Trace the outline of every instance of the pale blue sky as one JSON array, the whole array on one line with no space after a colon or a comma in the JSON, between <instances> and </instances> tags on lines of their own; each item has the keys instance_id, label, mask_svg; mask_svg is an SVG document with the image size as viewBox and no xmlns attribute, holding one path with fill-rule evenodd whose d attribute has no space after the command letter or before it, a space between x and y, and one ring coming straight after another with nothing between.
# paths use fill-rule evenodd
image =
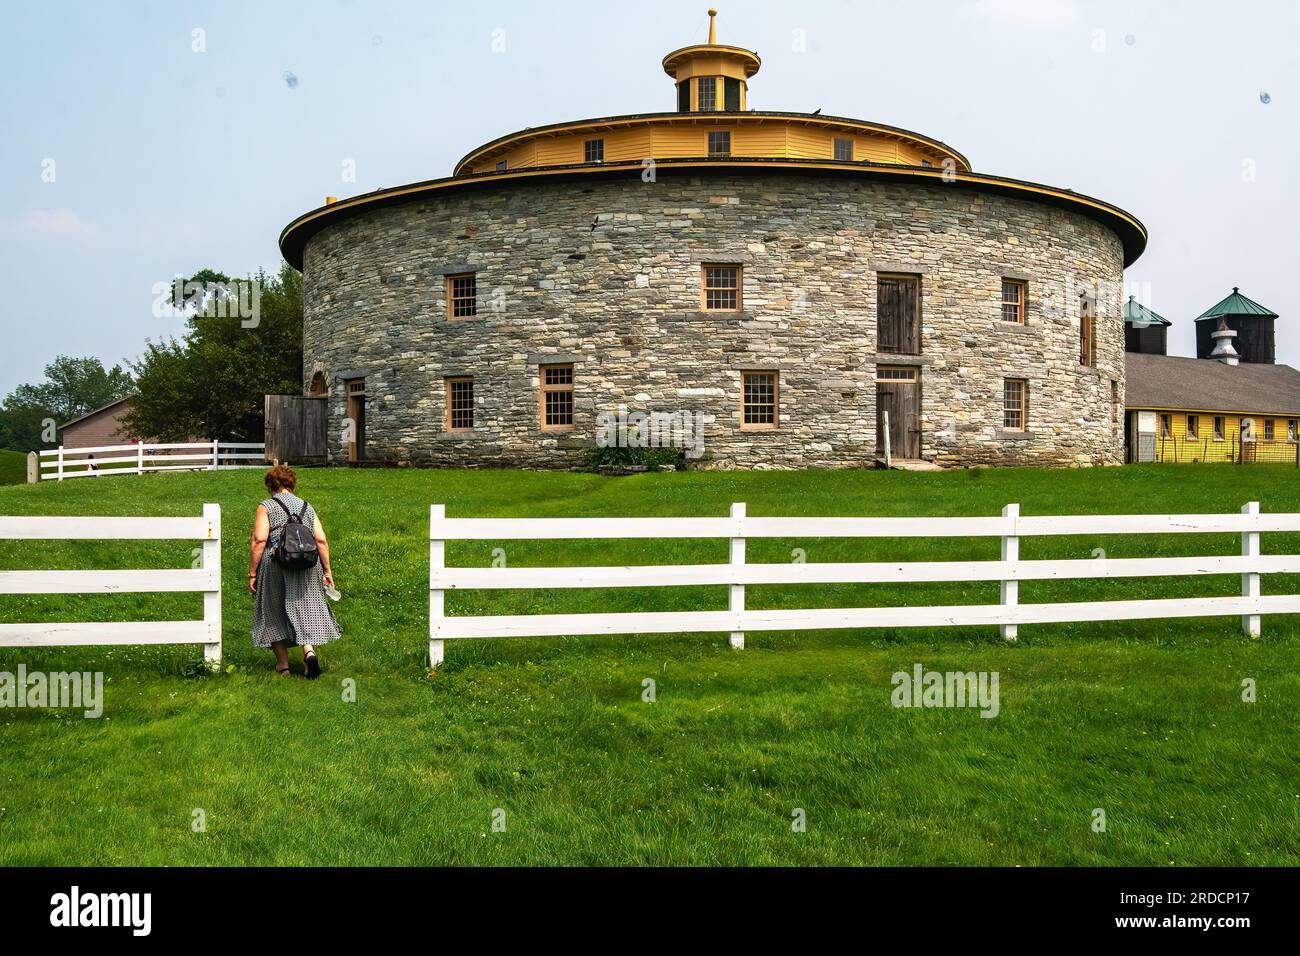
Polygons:
<instances>
[{"instance_id":1,"label":"pale blue sky","mask_svg":"<svg viewBox=\"0 0 1300 956\"><path fill-rule=\"evenodd\" d=\"M151 1L6 3L0 46L0 279L7 301L0 392L34 379L55 354L96 354L110 363L138 355L146 337L179 332L179 322L152 316L152 284L207 266L238 275L280 263L275 239L283 225L324 198L441 176L471 147L520 127L594 116L674 109L673 87L658 65L664 52L706 38L708 2L594 3L163 0ZM889 123L940 138L965 153L977 170L1073 188L1109 200L1137 214L1152 232L1148 251L1129 273L1149 305L1172 320L1171 352L1192 354L1192 319L1236 286L1279 313L1279 358L1300 366L1300 296L1293 278L1300 250L1299 142L1297 61L1300 9L1294 2L1091 2L1087 0L935 0L927 2L724 2L719 4L719 40L757 50L765 63L751 85L750 105L758 109L815 110ZM346 159L356 161L356 183L340 181ZM206 53L192 52L194 29L205 30ZM505 52L493 52L493 31L504 30ZM54 160L55 182L42 181L45 160ZM806 53L795 50L796 30L805 31Z\"/></svg>"}]
</instances>

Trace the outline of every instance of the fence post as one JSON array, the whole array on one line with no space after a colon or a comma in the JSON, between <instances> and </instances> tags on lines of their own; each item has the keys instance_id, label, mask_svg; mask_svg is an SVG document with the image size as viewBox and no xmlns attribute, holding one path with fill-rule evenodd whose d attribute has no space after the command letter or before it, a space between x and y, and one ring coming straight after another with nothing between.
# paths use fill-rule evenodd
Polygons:
<instances>
[{"instance_id":1,"label":"fence post","mask_svg":"<svg viewBox=\"0 0 1300 956\"><path fill-rule=\"evenodd\" d=\"M883 442L884 446L886 469L892 468L889 412L885 409L882 413L883 423Z\"/></svg>"},{"instance_id":2,"label":"fence post","mask_svg":"<svg viewBox=\"0 0 1300 956\"><path fill-rule=\"evenodd\" d=\"M219 469L218 447L218 440L214 439L212 442L212 461L211 470L216 471Z\"/></svg>"},{"instance_id":3,"label":"fence post","mask_svg":"<svg viewBox=\"0 0 1300 956\"><path fill-rule=\"evenodd\" d=\"M62 481L64 474L64 446L60 445L58 448L57 463L57 468L56 472L58 481Z\"/></svg>"},{"instance_id":4,"label":"fence post","mask_svg":"<svg viewBox=\"0 0 1300 956\"><path fill-rule=\"evenodd\" d=\"M203 599L204 620L208 633L209 641L204 646L204 663L211 669L219 668L221 661L222 610L221 605L221 513L219 504L210 503L203 506L203 516L209 523L208 537L204 541L202 547L202 568L210 573L215 579L215 589L205 590Z\"/></svg>"},{"instance_id":5,"label":"fence post","mask_svg":"<svg viewBox=\"0 0 1300 956\"><path fill-rule=\"evenodd\" d=\"M1018 605L1018 579L1001 580L1000 595L1000 602L1003 607L1013 607ZM1003 562L1019 561L1019 535L1003 535L1001 542L1001 558ZM1002 517L1012 519L1014 531L1019 517L1020 507L1018 503L1006 505L1002 510ZM1008 641L1015 641L1018 636L1018 624L1001 624L1000 629L1001 636Z\"/></svg>"},{"instance_id":6,"label":"fence post","mask_svg":"<svg viewBox=\"0 0 1300 956\"><path fill-rule=\"evenodd\" d=\"M39 483L41 477L40 462L40 458L37 452L29 452L27 459L27 483L31 484L35 483Z\"/></svg>"},{"instance_id":7,"label":"fence post","mask_svg":"<svg viewBox=\"0 0 1300 956\"><path fill-rule=\"evenodd\" d=\"M745 538L741 536L730 538L729 553L730 566L735 567L745 565ZM742 614L745 608L745 585L733 582L730 587L729 609L734 614ZM745 648L745 636L743 631L730 633L729 644L732 648L741 649ZM731 505L730 516L734 519L742 519L746 517L747 503L739 502Z\"/></svg>"},{"instance_id":8,"label":"fence post","mask_svg":"<svg viewBox=\"0 0 1300 956\"><path fill-rule=\"evenodd\" d=\"M144 472L144 444L142 440L137 441L137 465L136 474L141 476Z\"/></svg>"},{"instance_id":9,"label":"fence post","mask_svg":"<svg viewBox=\"0 0 1300 956\"><path fill-rule=\"evenodd\" d=\"M434 577L445 568L445 541L433 537L432 530L433 522L445 518L445 504L431 504L430 509L430 521L431 533L429 545L430 580L429 619L429 630L430 634L429 651L430 666L435 669L443 662L445 654L444 641L441 637L445 606L445 593L443 589L434 587Z\"/></svg>"},{"instance_id":10,"label":"fence post","mask_svg":"<svg viewBox=\"0 0 1300 956\"><path fill-rule=\"evenodd\" d=\"M1243 557L1257 557L1261 556L1260 535L1258 531L1248 531L1241 534L1241 553ZM1260 574L1256 572L1242 574L1242 596L1246 598L1258 598L1261 593ZM1261 635L1261 620L1259 615L1242 615L1242 630L1248 637L1257 638ZM1252 515L1259 515L1259 502L1249 502L1241 508L1243 514Z\"/></svg>"}]
</instances>

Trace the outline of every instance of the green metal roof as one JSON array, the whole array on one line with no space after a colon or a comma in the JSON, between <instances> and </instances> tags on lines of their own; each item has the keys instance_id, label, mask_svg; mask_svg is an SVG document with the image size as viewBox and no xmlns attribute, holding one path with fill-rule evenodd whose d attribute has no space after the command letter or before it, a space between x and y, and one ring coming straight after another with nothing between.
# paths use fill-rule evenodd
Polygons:
<instances>
[{"instance_id":1,"label":"green metal roof","mask_svg":"<svg viewBox=\"0 0 1300 956\"><path fill-rule=\"evenodd\" d=\"M1136 327L1145 327L1157 325L1170 326L1172 323L1135 300L1135 297L1131 295L1125 306L1124 320L1126 324Z\"/></svg>"},{"instance_id":2,"label":"green metal roof","mask_svg":"<svg viewBox=\"0 0 1300 956\"><path fill-rule=\"evenodd\" d=\"M1222 316L1256 316L1277 318L1277 314L1267 309L1259 304L1240 294L1238 288L1234 286L1233 293L1198 317L1195 321L1209 320L1216 319Z\"/></svg>"}]
</instances>

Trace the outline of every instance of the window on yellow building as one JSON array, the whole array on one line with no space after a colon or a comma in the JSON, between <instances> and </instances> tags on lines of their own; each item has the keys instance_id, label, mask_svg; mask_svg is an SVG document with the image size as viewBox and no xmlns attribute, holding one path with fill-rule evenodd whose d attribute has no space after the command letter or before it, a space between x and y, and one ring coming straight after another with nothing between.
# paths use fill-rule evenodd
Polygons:
<instances>
[{"instance_id":1,"label":"window on yellow building","mask_svg":"<svg viewBox=\"0 0 1300 956\"><path fill-rule=\"evenodd\" d=\"M739 80L732 78L724 78L724 107L727 112L739 112L741 108L740 104L741 102L740 95L741 89Z\"/></svg>"},{"instance_id":2,"label":"window on yellow building","mask_svg":"<svg viewBox=\"0 0 1300 956\"><path fill-rule=\"evenodd\" d=\"M1273 441L1275 438L1275 424L1273 419L1269 418L1264 420L1264 441Z\"/></svg>"},{"instance_id":3,"label":"window on yellow building","mask_svg":"<svg viewBox=\"0 0 1300 956\"><path fill-rule=\"evenodd\" d=\"M834 159L838 161L853 161L853 143L852 139L844 138L834 138Z\"/></svg>"},{"instance_id":4,"label":"window on yellow building","mask_svg":"<svg viewBox=\"0 0 1300 956\"><path fill-rule=\"evenodd\" d=\"M731 153L731 140L729 131L709 131L707 140L708 156L713 157L729 157Z\"/></svg>"},{"instance_id":5,"label":"window on yellow building","mask_svg":"<svg viewBox=\"0 0 1300 956\"><path fill-rule=\"evenodd\" d=\"M1199 415L1187 415L1186 431L1187 439L1194 441L1199 440Z\"/></svg>"},{"instance_id":6,"label":"window on yellow building","mask_svg":"<svg viewBox=\"0 0 1300 956\"><path fill-rule=\"evenodd\" d=\"M584 141L584 162L589 163L598 163L604 161L604 139L593 139Z\"/></svg>"},{"instance_id":7,"label":"window on yellow building","mask_svg":"<svg viewBox=\"0 0 1300 956\"><path fill-rule=\"evenodd\" d=\"M715 111L717 107L716 77L699 77L697 88L697 111Z\"/></svg>"},{"instance_id":8,"label":"window on yellow building","mask_svg":"<svg viewBox=\"0 0 1300 956\"><path fill-rule=\"evenodd\" d=\"M1293 442L1300 440L1300 420L1294 419L1289 419L1287 428L1288 432L1288 441Z\"/></svg>"},{"instance_id":9,"label":"window on yellow building","mask_svg":"<svg viewBox=\"0 0 1300 956\"><path fill-rule=\"evenodd\" d=\"M1164 438L1168 438L1172 437L1172 415L1168 413L1160 413L1160 437Z\"/></svg>"},{"instance_id":10,"label":"window on yellow building","mask_svg":"<svg viewBox=\"0 0 1300 956\"><path fill-rule=\"evenodd\" d=\"M1214 439L1217 441L1223 441L1226 437L1226 416L1215 416L1214 421Z\"/></svg>"}]
</instances>

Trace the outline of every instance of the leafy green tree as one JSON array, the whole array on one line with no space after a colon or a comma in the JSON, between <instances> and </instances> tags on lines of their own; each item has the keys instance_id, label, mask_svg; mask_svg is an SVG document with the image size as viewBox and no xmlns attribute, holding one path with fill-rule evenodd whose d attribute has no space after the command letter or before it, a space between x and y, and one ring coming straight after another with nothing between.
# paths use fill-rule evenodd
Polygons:
<instances>
[{"instance_id":1,"label":"leafy green tree","mask_svg":"<svg viewBox=\"0 0 1300 956\"><path fill-rule=\"evenodd\" d=\"M132 432L165 441L178 441L192 438L261 441L265 394L299 394L302 388L302 320L301 275L285 263L274 277L261 272L245 281L258 284L260 291L256 318L235 313L235 306L250 304L248 295L223 295L222 291L190 296L188 282L207 287L209 283L229 284L224 274L204 269L188 279L178 302L175 288L171 293L172 304L188 311L187 330L181 339L147 343L146 351L133 365L137 394L125 422ZM212 308L223 299L228 309Z\"/></svg>"},{"instance_id":2,"label":"leafy green tree","mask_svg":"<svg viewBox=\"0 0 1300 956\"><path fill-rule=\"evenodd\" d=\"M94 357L76 358L60 355L44 369L45 380L39 383L20 385L7 396L0 407L0 447L24 451L50 446L55 440L47 425L51 421L58 425L108 404L132 392L134 387L130 374L119 365L107 370L100 359Z\"/></svg>"}]
</instances>

